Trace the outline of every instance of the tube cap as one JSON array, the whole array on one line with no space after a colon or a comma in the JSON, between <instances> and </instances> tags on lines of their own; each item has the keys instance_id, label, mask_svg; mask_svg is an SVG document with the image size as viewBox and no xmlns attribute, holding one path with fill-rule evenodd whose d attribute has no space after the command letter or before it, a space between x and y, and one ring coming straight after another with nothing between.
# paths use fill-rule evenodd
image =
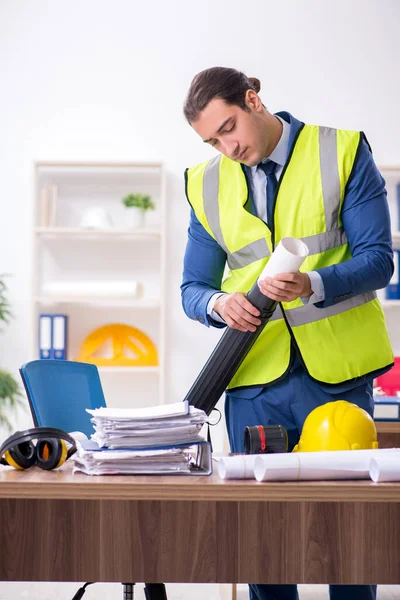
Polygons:
<instances>
[{"instance_id":1,"label":"tube cap","mask_svg":"<svg viewBox=\"0 0 400 600\"><path fill-rule=\"evenodd\" d=\"M258 425L256 426L246 426L244 432L244 448L246 454L271 453L282 453L288 451L288 438L286 429L280 425L272 425L266 426Z\"/></svg>"}]
</instances>

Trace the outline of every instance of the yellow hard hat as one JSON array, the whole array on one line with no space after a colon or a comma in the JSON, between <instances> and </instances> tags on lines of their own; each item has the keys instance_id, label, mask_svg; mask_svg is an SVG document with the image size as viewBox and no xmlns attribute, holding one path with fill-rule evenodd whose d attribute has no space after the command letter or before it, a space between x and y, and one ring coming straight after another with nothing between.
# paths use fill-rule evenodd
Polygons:
<instances>
[{"instance_id":1,"label":"yellow hard hat","mask_svg":"<svg viewBox=\"0 0 400 600\"><path fill-rule=\"evenodd\" d=\"M304 423L300 439L293 451L309 452L313 451L340 450L378 449L377 435L374 420L365 410L355 404L342 400L338 401L329 402L314 409L307 417Z\"/></svg>"}]
</instances>

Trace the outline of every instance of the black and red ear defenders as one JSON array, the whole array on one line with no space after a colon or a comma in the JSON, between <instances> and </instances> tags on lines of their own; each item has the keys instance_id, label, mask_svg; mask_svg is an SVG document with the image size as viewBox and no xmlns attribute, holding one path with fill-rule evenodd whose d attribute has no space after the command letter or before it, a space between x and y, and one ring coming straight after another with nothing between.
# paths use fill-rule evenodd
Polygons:
<instances>
[{"instance_id":1,"label":"black and red ear defenders","mask_svg":"<svg viewBox=\"0 0 400 600\"><path fill-rule=\"evenodd\" d=\"M11 466L19 470L24 470L36 465L42 469L49 470L59 467L76 452L76 441L67 433L57 428L39 427L17 432L5 440L0 449L0 464ZM67 442L70 446L68 449Z\"/></svg>"}]
</instances>

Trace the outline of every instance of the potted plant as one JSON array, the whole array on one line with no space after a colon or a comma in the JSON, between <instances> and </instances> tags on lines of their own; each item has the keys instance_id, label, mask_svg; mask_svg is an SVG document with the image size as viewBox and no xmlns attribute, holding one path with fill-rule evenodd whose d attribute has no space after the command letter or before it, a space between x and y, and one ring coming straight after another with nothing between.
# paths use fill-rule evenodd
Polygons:
<instances>
[{"instance_id":1,"label":"potted plant","mask_svg":"<svg viewBox=\"0 0 400 600\"><path fill-rule=\"evenodd\" d=\"M8 416L10 412L16 412L17 409L24 406L22 399L23 395L21 392L18 382L14 378L7 370L0 369L0 427L6 429L9 433L12 429L12 426ZM3 280L3 276L0 276L0 322L8 323L11 316L10 307L6 295L6 286Z\"/></svg>"},{"instance_id":2,"label":"potted plant","mask_svg":"<svg viewBox=\"0 0 400 600\"><path fill-rule=\"evenodd\" d=\"M128 214L128 222L129 226L135 228L139 228L143 227L144 223L144 218L146 210L152 210L156 207L152 201L150 196L138 193L135 194L130 194L126 196L122 199L122 203L129 209Z\"/></svg>"}]
</instances>

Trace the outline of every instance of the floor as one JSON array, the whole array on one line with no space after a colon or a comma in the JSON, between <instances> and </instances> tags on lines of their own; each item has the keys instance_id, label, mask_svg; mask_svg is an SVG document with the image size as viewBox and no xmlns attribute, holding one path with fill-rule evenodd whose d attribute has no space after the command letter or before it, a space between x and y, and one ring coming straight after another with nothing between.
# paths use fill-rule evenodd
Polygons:
<instances>
[{"instance_id":1,"label":"floor","mask_svg":"<svg viewBox=\"0 0 400 600\"><path fill-rule=\"evenodd\" d=\"M77 583L64 583L60 584L48 583L0 583L0 600L17 600L27 598L31 600L71 600L81 584ZM167 584L168 600L221 600L220 586L208 584L201 585L197 584ZM123 600L122 587L118 584L98 584L88 587L82 600ZM328 600L328 586L322 585L300 585L299 590L300 600ZM400 600L400 585L396 586L378 586L378 600ZM239 585L237 591L237 600L248 600L247 586ZM134 600L145 600L144 592L142 583L135 586ZM227 600L226 592L222 598Z\"/></svg>"}]
</instances>

